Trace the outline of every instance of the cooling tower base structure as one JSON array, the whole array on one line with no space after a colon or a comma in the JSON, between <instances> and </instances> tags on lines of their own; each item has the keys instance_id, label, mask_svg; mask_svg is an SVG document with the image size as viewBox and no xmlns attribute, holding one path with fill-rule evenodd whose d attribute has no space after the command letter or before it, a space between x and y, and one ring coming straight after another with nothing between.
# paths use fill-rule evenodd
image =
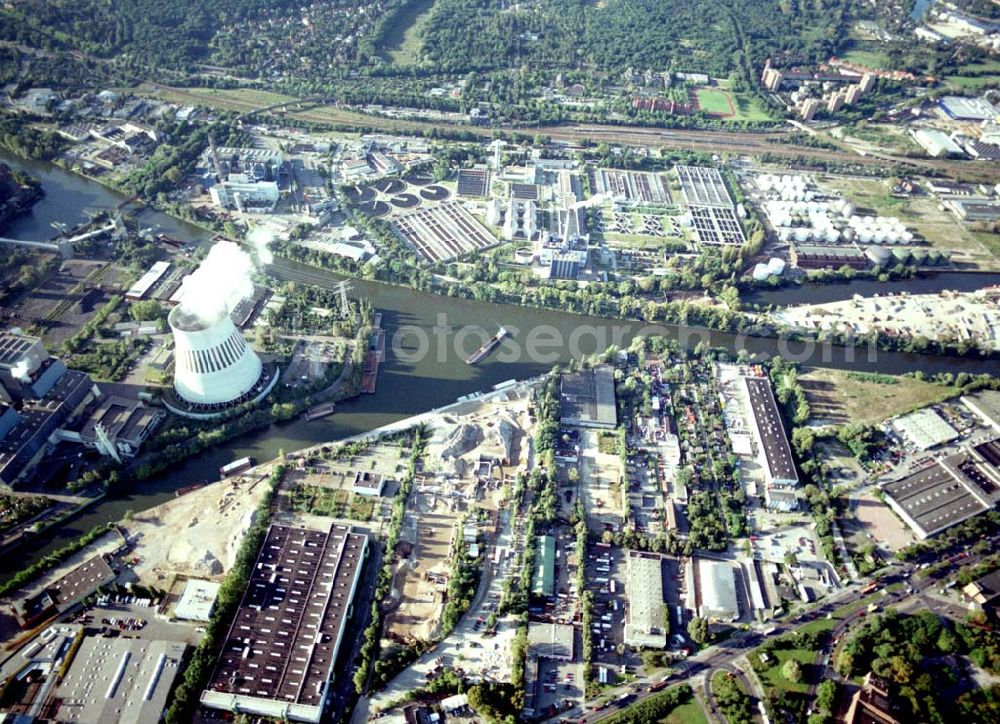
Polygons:
<instances>
[{"instance_id":1,"label":"cooling tower base structure","mask_svg":"<svg viewBox=\"0 0 1000 724\"><path fill-rule=\"evenodd\" d=\"M246 342L227 314L221 314L208 321L188 312L181 306L171 311L168 320L174 339L174 387L172 393L164 396L166 407L177 414L198 419L208 419L221 416L234 407L261 400L272 390L278 378L278 371L275 365L264 364Z\"/></svg>"}]
</instances>

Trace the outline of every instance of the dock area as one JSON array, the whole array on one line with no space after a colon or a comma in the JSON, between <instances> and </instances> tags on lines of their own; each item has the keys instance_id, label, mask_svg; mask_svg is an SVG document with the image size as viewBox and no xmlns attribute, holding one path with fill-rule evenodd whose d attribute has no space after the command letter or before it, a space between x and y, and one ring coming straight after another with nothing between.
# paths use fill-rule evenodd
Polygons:
<instances>
[{"instance_id":1,"label":"dock area","mask_svg":"<svg viewBox=\"0 0 1000 724\"><path fill-rule=\"evenodd\" d=\"M364 363L363 374L361 384L361 392L367 394L375 394L380 365L384 361L385 345L385 331L381 326L382 315L379 311L374 316L373 324L374 328Z\"/></svg>"}]
</instances>

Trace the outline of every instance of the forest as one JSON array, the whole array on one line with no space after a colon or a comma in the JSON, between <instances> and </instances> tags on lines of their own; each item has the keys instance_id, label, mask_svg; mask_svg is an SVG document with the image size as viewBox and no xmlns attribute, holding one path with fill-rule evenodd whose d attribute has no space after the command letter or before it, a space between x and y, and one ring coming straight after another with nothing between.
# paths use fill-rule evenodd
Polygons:
<instances>
[{"instance_id":1,"label":"forest","mask_svg":"<svg viewBox=\"0 0 1000 724\"><path fill-rule=\"evenodd\" d=\"M619 71L629 67L703 72L721 78L737 70L742 56L758 67L770 56L780 66L813 63L835 55L847 37L851 0L786 1L772 0L737 0L725 3L713 0L611 0L597 6L577 0L555 0L510 6L502 0L437 0L424 34L424 55L440 69L453 72L523 66L573 68L588 66L608 71Z\"/></svg>"},{"instance_id":2,"label":"forest","mask_svg":"<svg viewBox=\"0 0 1000 724\"><path fill-rule=\"evenodd\" d=\"M856 0L612 0L597 5L581 0L550 0L511 4L503 0L436 0L422 32L419 63L436 74L524 67L618 71L628 67L700 71L725 78L746 61L758 68L768 56L784 66L825 60L843 45ZM116 2L55 0L45 4L17 5L0 16L0 38L51 50L75 50L96 58L115 58L119 66L136 71L155 69L192 72L202 64L223 66L260 79L278 80L344 78L349 70L396 72L377 53L378 43L408 14L401 12L409 0L324 0L304 7L289 0L207 0L193 5L172 0L120 0Z\"/></svg>"}]
</instances>

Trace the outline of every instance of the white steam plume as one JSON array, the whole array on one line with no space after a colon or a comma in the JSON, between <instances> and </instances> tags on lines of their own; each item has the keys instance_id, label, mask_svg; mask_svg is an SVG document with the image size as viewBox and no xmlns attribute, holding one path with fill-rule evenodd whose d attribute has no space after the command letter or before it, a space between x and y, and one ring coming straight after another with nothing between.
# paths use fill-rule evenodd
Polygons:
<instances>
[{"instance_id":1,"label":"white steam plume","mask_svg":"<svg viewBox=\"0 0 1000 724\"><path fill-rule=\"evenodd\" d=\"M256 226L247 236L247 240L252 246L256 256L256 260L259 265L269 265L273 263L273 253L269 250L269 245L274 238L274 234L266 228L261 226Z\"/></svg>"},{"instance_id":2,"label":"white steam plume","mask_svg":"<svg viewBox=\"0 0 1000 724\"><path fill-rule=\"evenodd\" d=\"M184 280L182 300L180 305L184 312L207 323L211 323L230 312L241 301L252 296L254 289L251 276L255 268L252 257L232 241L219 241L213 246L200 266Z\"/></svg>"},{"instance_id":3,"label":"white steam plume","mask_svg":"<svg viewBox=\"0 0 1000 724\"><path fill-rule=\"evenodd\" d=\"M15 363L11 369L11 374L13 378L23 383L31 383L31 377L32 367L30 359L22 358Z\"/></svg>"}]
</instances>

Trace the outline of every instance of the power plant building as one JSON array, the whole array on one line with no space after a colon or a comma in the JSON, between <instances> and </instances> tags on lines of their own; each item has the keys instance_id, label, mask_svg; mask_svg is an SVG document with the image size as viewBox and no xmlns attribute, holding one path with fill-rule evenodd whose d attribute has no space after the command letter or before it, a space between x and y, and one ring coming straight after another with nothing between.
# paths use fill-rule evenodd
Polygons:
<instances>
[{"instance_id":1,"label":"power plant building","mask_svg":"<svg viewBox=\"0 0 1000 724\"><path fill-rule=\"evenodd\" d=\"M199 412L217 413L225 408L244 403L258 401L269 393L277 379L276 370L266 368L226 313L218 314L214 320L205 320L185 308L183 304L171 311L167 319L174 336L174 392L191 410L175 409L168 400L167 406L177 413L197 417Z\"/></svg>"},{"instance_id":2,"label":"power plant building","mask_svg":"<svg viewBox=\"0 0 1000 724\"><path fill-rule=\"evenodd\" d=\"M89 402L100 393L86 373L68 369L61 360L50 357L40 339L21 334L17 330L0 334L0 481L12 485L31 472L44 455L49 441L59 428L80 414Z\"/></svg>"},{"instance_id":3,"label":"power plant building","mask_svg":"<svg viewBox=\"0 0 1000 724\"><path fill-rule=\"evenodd\" d=\"M272 181L257 181L243 175L233 175L224 181L212 186L209 190L210 196L214 204L220 208L245 212L270 212L274 210L280 195L277 183Z\"/></svg>"},{"instance_id":4,"label":"power plant building","mask_svg":"<svg viewBox=\"0 0 1000 724\"><path fill-rule=\"evenodd\" d=\"M368 537L336 524L328 532L273 524L269 529L254 566L250 580L228 632L207 688L201 694L201 705L221 711L300 722L319 722L325 711L337 660L367 552Z\"/></svg>"}]
</instances>

